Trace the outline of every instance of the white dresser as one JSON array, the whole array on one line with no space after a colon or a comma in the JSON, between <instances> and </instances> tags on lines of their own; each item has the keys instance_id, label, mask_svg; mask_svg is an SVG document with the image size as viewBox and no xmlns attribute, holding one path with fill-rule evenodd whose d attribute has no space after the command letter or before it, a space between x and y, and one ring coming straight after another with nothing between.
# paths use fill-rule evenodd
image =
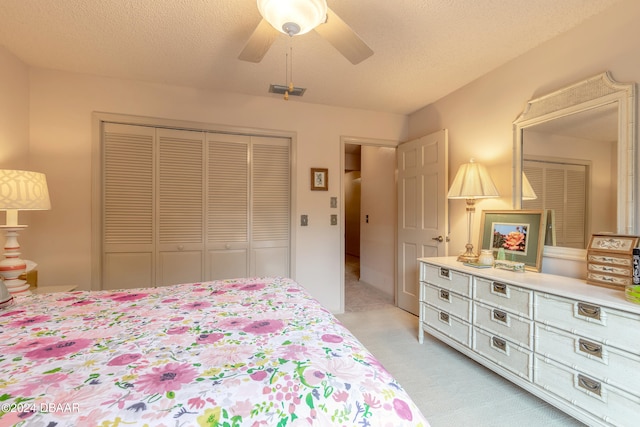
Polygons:
<instances>
[{"instance_id":1,"label":"white dresser","mask_svg":"<svg viewBox=\"0 0 640 427\"><path fill-rule=\"evenodd\" d=\"M519 273L490 268L482 269L464 266L453 257L420 259L420 309L419 342L423 342L424 331L428 333L581 421L592 426L640 426L640 306L626 301L622 291L589 285L583 280L532 272Z\"/></svg>"}]
</instances>

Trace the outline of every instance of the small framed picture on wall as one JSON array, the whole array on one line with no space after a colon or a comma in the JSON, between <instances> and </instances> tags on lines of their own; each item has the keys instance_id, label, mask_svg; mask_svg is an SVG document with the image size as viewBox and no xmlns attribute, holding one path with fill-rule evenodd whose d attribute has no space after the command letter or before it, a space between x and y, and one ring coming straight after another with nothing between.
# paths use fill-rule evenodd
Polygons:
<instances>
[{"instance_id":1,"label":"small framed picture on wall","mask_svg":"<svg viewBox=\"0 0 640 427\"><path fill-rule=\"evenodd\" d=\"M311 168L311 191L328 191L328 168Z\"/></svg>"}]
</instances>

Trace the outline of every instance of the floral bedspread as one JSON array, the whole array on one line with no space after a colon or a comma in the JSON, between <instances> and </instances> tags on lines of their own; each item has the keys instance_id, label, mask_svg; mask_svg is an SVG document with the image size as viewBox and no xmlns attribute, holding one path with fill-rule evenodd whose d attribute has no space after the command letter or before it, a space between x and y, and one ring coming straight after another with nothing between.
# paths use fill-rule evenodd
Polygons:
<instances>
[{"instance_id":1,"label":"floral bedspread","mask_svg":"<svg viewBox=\"0 0 640 427\"><path fill-rule=\"evenodd\" d=\"M156 288L115 291L78 292L18 297L15 305L0 311L0 425L35 426L303 426L429 426L418 408L396 381L345 327L293 280L278 278L245 278Z\"/></svg>"}]
</instances>

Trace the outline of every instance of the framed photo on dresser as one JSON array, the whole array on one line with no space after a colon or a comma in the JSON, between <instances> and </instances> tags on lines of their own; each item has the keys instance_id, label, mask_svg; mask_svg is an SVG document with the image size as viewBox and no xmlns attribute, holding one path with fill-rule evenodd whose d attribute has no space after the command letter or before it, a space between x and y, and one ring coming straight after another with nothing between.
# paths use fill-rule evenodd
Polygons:
<instances>
[{"instance_id":1,"label":"framed photo on dresser","mask_svg":"<svg viewBox=\"0 0 640 427\"><path fill-rule=\"evenodd\" d=\"M507 260L525 263L525 269L539 272L541 268L544 242L545 218L543 210L484 210L481 219L479 249L491 249L495 257L498 252L504 251L506 261Z\"/></svg>"}]
</instances>

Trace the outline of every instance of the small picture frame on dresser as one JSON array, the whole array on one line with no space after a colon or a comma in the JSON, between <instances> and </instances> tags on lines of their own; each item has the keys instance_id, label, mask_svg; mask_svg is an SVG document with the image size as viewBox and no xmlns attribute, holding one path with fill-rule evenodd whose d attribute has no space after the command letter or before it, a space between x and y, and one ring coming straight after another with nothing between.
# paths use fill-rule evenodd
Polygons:
<instances>
[{"instance_id":1,"label":"small picture frame on dresser","mask_svg":"<svg viewBox=\"0 0 640 427\"><path fill-rule=\"evenodd\" d=\"M506 260L524 264L524 270L540 272L542 267L542 252L544 245L544 231L547 227L543 210L484 210L481 217L479 250L488 249L497 255L500 250L504 251Z\"/></svg>"},{"instance_id":2,"label":"small picture frame on dresser","mask_svg":"<svg viewBox=\"0 0 640 427\"><path fill-rule=\"evenodd\" d=\"M601 233L592 235L587 250L587 276L586 281L588 284L617 289L624 290L624 287L633 283L633 249L637 247L640 240L640 236Z\"/></svg>"}]
</instances>

